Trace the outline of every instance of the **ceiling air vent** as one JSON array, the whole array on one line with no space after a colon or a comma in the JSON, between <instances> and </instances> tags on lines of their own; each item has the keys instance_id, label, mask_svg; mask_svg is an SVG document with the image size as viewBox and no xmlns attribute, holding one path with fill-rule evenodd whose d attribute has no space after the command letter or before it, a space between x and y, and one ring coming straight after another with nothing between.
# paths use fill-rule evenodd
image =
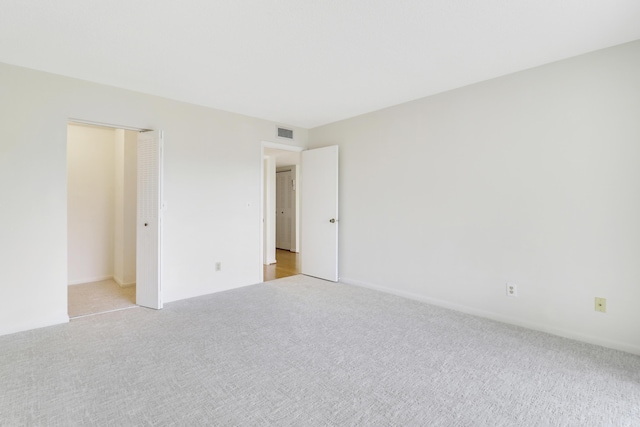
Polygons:
<instances>
[{"instance_id":1,"label":"ceiling air vent","mask_svg":"<svg viewBox=\"0 0 640 427\"><path fill-rule=\"evenodd\" d=\"M277 136L282 138L293 139L293 130L279 127L277 129Z\"/></svg>"}]
</instances>

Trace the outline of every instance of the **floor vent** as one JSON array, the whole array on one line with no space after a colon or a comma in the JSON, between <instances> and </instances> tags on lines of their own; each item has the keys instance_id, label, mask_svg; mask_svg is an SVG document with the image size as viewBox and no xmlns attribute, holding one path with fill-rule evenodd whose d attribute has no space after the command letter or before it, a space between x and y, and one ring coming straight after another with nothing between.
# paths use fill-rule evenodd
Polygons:
<instances>
[{"instance_id":1,"label":"floor vent","mask_svg":"<svg viewBox=\"0 0 640 427\"><path fill-rule=\"evenodd\" d=\"M293 130L279 127L277 129L277 136L282 138L293 139Z\"/></svg>"}]
</instances>

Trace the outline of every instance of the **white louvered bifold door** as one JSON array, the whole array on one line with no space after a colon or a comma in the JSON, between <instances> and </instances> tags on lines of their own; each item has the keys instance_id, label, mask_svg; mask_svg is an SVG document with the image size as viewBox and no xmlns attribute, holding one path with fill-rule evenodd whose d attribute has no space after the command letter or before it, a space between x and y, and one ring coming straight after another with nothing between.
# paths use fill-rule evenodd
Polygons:
<instances>
[{"instance_id":1,"label":"white louvered bifold door","mask_svg":"<svg viewBox=\"0 0 640 427\"><path fill-rule=\"evenodd\" d=\"M161 226L162 182L162 131L139 132L138 139L138 165L137 206L136 295L136 303L141 306L157 309L162 308L161 289Z\"/></svg>"}]
</instances>

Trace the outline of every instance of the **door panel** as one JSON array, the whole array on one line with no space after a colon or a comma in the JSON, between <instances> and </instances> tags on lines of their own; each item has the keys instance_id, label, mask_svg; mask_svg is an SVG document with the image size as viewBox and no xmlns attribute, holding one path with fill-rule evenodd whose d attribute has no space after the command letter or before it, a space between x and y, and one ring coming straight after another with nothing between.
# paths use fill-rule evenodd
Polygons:
<instances>
[{"instance_id":1,"label":"door panel","mask_svg":"<svg viewBox=\"0 0 640 427\"><path fill-rule=\"evenodd\" d=\"M331 146L302 152L301 177L301 261L302 274L308 275L336 282L338 278L338 146Z\"/></svg>"},{"instance_id":2,"label":"door panel","mask_svg":"<svg viewBox=\"0 0 640 427\"><path fill-rule=\"evenodd\" d=\"M150 131L138 133L138 162L137 221L136 278L136 304L143 306L156 309L162 308L161 291L161 276L160 272L161 260L161 216L162 190L161 186L162 170L162 131Z\"/></svg>"},{"instance_id":3,"label":"door panel","mask_svg":"<svg viewBox=\"0 0 640 427\"><path fill-rule=\"evenodd\" d=\"M276 247L280 249L291 250L292 212L293 208L292 201L292 175L291 171L276 172Z\"/></svg>"}]
</instances>

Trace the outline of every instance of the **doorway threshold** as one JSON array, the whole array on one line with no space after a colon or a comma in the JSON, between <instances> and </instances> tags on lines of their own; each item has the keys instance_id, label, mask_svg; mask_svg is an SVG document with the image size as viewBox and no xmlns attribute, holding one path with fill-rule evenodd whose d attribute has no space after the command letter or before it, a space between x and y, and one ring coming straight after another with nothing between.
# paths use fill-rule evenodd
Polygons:
<instances>
[{"instance_id":1,"label":"doorway threshold","mask_svg":"<svg viewBox=\"0 0 640 427\"><path fill-rule=\"evenodd\" d=\"M136 305L131 306L119 308L103 311L98 312L74 316L69 318L70 320L74 320L87 317L103 314L109 313L126 310L134 308L140 308L140 306Z\"/></svg>"}]
</instances>

